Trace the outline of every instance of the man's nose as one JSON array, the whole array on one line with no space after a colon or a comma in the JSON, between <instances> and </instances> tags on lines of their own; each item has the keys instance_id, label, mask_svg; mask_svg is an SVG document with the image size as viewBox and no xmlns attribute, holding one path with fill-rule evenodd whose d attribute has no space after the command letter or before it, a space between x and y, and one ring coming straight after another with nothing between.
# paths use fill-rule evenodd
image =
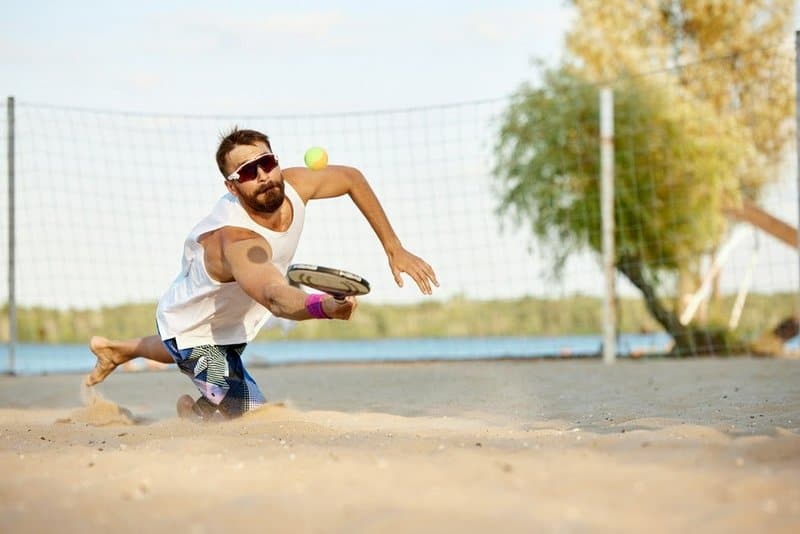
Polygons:
<instances>
[{"instance_id":1,"label":"man's nose","mask_svg":"<svg viewBox=\"0 0 800 534\"><path fill-rule=\"evenodd\" d=\"M271 171L268 172L264 170L261 166L257 166L257 176L258 180L264 182L269 181L269 179Z\"/></svg>"}]
</instances>

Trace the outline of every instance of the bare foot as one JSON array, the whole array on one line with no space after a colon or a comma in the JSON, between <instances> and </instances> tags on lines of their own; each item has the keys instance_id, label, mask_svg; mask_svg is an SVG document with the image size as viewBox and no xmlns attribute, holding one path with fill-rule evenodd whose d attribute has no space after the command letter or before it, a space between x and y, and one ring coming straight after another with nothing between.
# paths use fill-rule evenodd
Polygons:
<instances>
[{"instance_id":1,"label":"bare foot","mask_svg":"<svg viewBox=\"0 0 800 534\"><path fill-rule=\"evenodd\" d=\"M85 378L85 384L90 387L102 381L119 365L127 361L113 346L111 341L106 338L94 336L90 339L89 346L90 349L97 358L97 362L94 368Z\"/></svg>"}]
</instances>

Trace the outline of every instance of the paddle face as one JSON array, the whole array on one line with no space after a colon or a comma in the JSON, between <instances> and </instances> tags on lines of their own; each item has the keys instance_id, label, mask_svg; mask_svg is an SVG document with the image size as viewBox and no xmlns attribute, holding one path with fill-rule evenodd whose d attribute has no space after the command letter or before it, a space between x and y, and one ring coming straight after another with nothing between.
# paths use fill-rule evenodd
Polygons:
<instances>
[{"instance_id":1,"label":"paddle face","mask_svg":"<svg viewBox=\"0 0 800 534\"><path fill-rule=\"evenodd\" d=\"M355 296L367 294L370 290L370 286L367 280L360 276L343 270L307 264L295 264L290 266L287 271L287 278L292 282L325 292L339 299L349 296Z\"/></svg>"}]
</instances>

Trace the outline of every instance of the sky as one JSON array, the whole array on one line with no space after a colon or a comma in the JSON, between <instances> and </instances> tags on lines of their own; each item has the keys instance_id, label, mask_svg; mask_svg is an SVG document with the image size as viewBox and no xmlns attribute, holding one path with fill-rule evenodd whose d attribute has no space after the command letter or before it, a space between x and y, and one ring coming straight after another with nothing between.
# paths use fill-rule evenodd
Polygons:
<instances>
[{"instance_id":1,"label":"sky","mask_svg":"<svg viewBox=\"0 0 800 534\"><path fill-rule=\"evenodd\" d=\"M530 57L553 58L559 55L562 37L572 13L560 0L516 0L447 2L443 1L369 2L347 0L334 2L212 1L3 1L0 27L0 89L22 101L93 108L176 113L242 113L285 114L382 109L448 103L506 96L531 75Z\"/></svg>"},{"instance_id":2,"label":"sky","mask_svg":"<svg viewBox=\"0 0 800 534\"><path fill-rule=\"evenodd\" d=\"M572 15L560 0L475 2L277 2L265 1L11 2L0 0L4 16L0 18L0 93L15 96L17 103L17 174L59 174L58 199L51 204L26 183L18 184L18 299L52 304L58 293L62 304L92 305L155 298L174 275L183 235L221 192L211 156L218 132L234 123L259 124L260 117L407 109L506 97L534 74L531 58L555 59L561 52L561 40ZM443 139L454 135L427 124L428 120L442 121L447 110L408 114L401 126L391 126L392 116L377 115L375 125L341 128L342 120L266 121L285 165L298 164L306 145L321 144L330 151L332 161L361 167L381 196L393 196L397 165L388 162L389 154L353 149L390 130L398 133L390 142L406 151L427 149L438 142L416 143L429 134ZM351 268L372 279L376 299L400 300L418 297L418 292L395 288L380 250L373 249L369 261L341 257L343 246L325 250L331 232L318 220L340 220L324 205L308 222L299 260ZM131 210L129 198L148 198L141 184L172 162L182 176L202 175L208 184L196 202L185 201L187 218L160 219L166 211L150 204ZM473 259L466 253L448 267L438 253L445 250L417 227L419 201L383 199L399 234L450 281L440 295L462 294L476 284L454 283L455 273ZM125 116L76 114L62 117L57 110L45 117L38 105L149 114L226 116L227 120L152 126L146 117L114 129ZM93 189L91 177L106 175L108 166L121 175L105 203L112 212L63 205ZM173 127L172 140L187 147L169 163L154 135L135 142L133 132ZM154 255L162 264L147 276L131 265L148 245L139 240L156 235L165 246ZM86 263L63 262L58 274L42 259L43 250L54 257L72 257L75 250L104 263L99 273L88 274ZM356 236L351 241L376 243L362 219L350 210L339 234ZM106 148L107 163L92 165L93 155L83 152L84 145L102 143L110 138L121 140ZM475 118L457 118L472 134L484 127L485 110L478 108L463 108ZM437 167L439 176L489 172L477 158L469 170ZM131 234L129 246L111 251L103 246L114 232ZM162 180L160 188L189 199L186 182ZM450 167L470 161L444 140ZM465 213L459 204L470 200L448 194L454 205L448 212ZM481 218L452 224L468 233ZM491 215L491 200L480 191L482 211ZM452 243L454 230L448 222L442 238ZM129 228L156 225L147 235ZM68 221L65 213L84 213ZM43 149L59 155L42 157Z\"/></svg>"},{"instance_id":3,"label":"sky","mask_svg":"<svg viewBox=\"0 0 800 534\"><path fill-rule=\"evenodd\" d=\"M212 156L218 133L235 123L268 128L284 165L301 164L304 148L318 143L328 148L332 162L355 165L366 173L405 244L436 267L442 285L437 296L513 297L525 294L554 297L577 292L600 294L602 280L596 258L576 256L557 280L545 274L548 249L530 243L519 229L500 229L488 183L488 153L496 139L487 122L522 83L536 79L532 58L555 62L563 52L563 38L575 14L562 0L429 2L115 1L0 1L0 95L13 95L18 103L18 157L19 299L31 303L77 307L156 299L177 271L183 236L222 191ZM350 207L335 203L313 210L296 260L352 269L372 281L375 301L409 301L420 297L416 291L394 287L384 256L361 216ZM735 292L749 276L748 263L758 257L754 287L766 291L798 286L797 253L750 233L733 257L725 288ZM765 197L778 215L797 225L796 180L783 180ZM43 195L35 177L47 176L54 195ZM95 156L98 145L103 147L102 162ZM622 293L634 291L620 279ZM784 175L796 175L791 161ZM102 109L102 113L63 110Z\"/></svg>"}]
</instances>

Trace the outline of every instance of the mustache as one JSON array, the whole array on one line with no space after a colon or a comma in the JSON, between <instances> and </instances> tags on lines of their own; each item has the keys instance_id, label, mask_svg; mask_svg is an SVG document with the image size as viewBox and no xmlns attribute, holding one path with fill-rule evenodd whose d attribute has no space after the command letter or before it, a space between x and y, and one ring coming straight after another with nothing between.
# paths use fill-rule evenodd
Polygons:
<instances>
[{"instance_id":1,"label":"mustache","mask_svg":"<svg viewBox=\"0 0 800 534\"><path fill-rule=\"evenodd\" d=\"M269 182L257 190L256 194L260 194L268 191L274 188L281 189L282 191L283 187L283 183Z\"/></svg>"}]
</instances>

